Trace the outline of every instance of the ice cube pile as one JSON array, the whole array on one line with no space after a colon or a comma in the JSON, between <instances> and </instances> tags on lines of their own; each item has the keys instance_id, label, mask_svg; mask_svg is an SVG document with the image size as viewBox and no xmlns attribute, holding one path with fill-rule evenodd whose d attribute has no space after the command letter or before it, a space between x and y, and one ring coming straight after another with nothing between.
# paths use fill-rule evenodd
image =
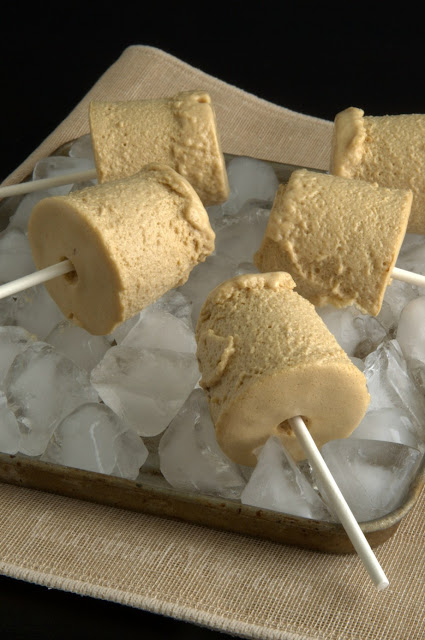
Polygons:
<instances>
[{"instance_id":1,"label":"ice cube pile","mask_svg":"<svg viewBox=\"0 0 425 640\"><path fill-rule=\"evenodd\" d=\"M228 202L208 209L216 237L216 252L193 270L187 284L170 292L116 329L109 337L93 336L65 319L42 285L0 301L0 452L36 457L48 462L148 482L148 468L162 473L163 482L180 491L203 493L297 516L333 521L325 497L306 462L296 465L277 439L272 438L257 452L258 464L254 470L233 464L218 447L204 394L198 385L199 377L194 330L201 306L210 290L229 277L257 270L252 261L262 239L278 182L270 164L246 158L234 158L227 165L231 192ZM425 452L425 296L414 286L395 281L387 289L382 310L376 318L364 315L353 307L338 309L328 307L317 310L326 324L358 367L364 370L372 400L366 416L349 439L329 442L322 452L356 517L361 521L376 519L397 508L404 500ZM57 187L50 192L25 195L0 233L0 283L34 271L26 230L32 208L40 198L58 193ZM41 161L34 169L34 179L95 167L89 135L72 144L68 157L52 157ZM425 274L425 236L407 235L396 266ZM87 185L71 185L59 188L62 194ZM156 443L153 454L144 444Z\"/></svg>"}]
</instances>

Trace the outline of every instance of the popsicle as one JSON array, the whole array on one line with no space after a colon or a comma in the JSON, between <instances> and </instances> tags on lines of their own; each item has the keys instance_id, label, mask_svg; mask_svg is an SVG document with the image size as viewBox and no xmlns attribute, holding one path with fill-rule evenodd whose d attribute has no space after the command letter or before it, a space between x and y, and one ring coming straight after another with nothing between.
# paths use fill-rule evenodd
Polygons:
<instances>
[{"instance_id":1,"label":"popsicle","mask_svg":"<svg viewBox=\"0 0 425 640\"><path fill-rule=\"evenodd\" d=\"M86 188L64 196L46 198L36 205L30 218L28 235L34 260L38 270L69 260L68 274L50 280L46 285L50 294L65 315L93 334L109 334L114 327L157 299L168 290L185 282L192 268L207 257L214 249L214 233L211 228L207 213L198 196L186 179L166 165L152 163L146 166L134 176Z\"/></svg>"},{"instance_id":2,"label":"popsicle","mask_svg":"<svg viewBox=\"0 0 425 640\"><path fill-rule=\"evenodd\" d=\"M148 163L156 162L169 165L189 181L206 206L224 202L228 198L229 188L225 163L218 137L214 109L209 94L204 91L188 91L178 93L175 97L122 102L91 102L89 110L90 129L97 171L82 172L0 188L0 198L96 178L101 183L133 175Z\"/></svg>"},{"instance_id":3,"label":"popsicle","mask_svg":"<svg viewBox=\"0 0 425 640\"><path fill-rule=\"evenodd\" d=\"M277 435L297 461L305 457L287 421L294 416L302 415L312 436L319 447L331 439L348 436L361 421L370 402L364 375L355 367L324 324L311 303L293 290L295 283L289 273L275 272L239 276L224 283L211 292L202 307L196 330L198 349L197 353L202 377L200 384L206 392L218 442L225 453L237 463L252 466L257 462L253 451L265 442L270 435Z\"/></svg>"},{"instance_id":4,"label":"popsicle","mask_svg":"<svg viewBox=\"0 0 425 640\"><path fill-rule=\"evenodd\" d=\"M392 277L400 276L394 266L406 231L413 194L408 190L390 189L359 180L354 180L300 169L292 174L286 186L280 186L276 195L264 237L260 248L254 256L254 262L261 271L288 271L296 282L298 292L317 306L332 304L338 308L354 304L365 313L377 315L381 307L385 290ZM418 285L422 278L416 278Z\"/></svg>"},{"instance_id":5,"label":"popsicle","mask_svg":"<svg viewBox=\"0 0 425 640\"><path fill-rule=\"evenodd\" d=\"M202 308L196 331L198 346L197 354L202 376L200 383L206 393L218 443L225 453L237 463L254 466L256 462L254 451L272 435L277 435L295 459L308 458L326 492L327 501L340 520L378 590L385 589L389 583L365 537L322 458L318 448L328 440L348 436L362 418L369 403L365 377L351 362L317 314L312 304L293 291L295 284L289 273L276 272L238 276L220 285L209 294Z\"/></svg>"},{"instance_id":6,"label":"popsicle","mask_svg":"<svg viewBox=\"0 0 425 640\"><path fill-rule=\"evenodd\" d=\"M364 116L364 110L351 107L337 114L334 125L331 162L331 173L338 176L375 182L382 186L393 188L410 189L414 195L407 231L411 233L425 234L425 115L418 114L377 116Z\"/></svg>"}]
</instances>

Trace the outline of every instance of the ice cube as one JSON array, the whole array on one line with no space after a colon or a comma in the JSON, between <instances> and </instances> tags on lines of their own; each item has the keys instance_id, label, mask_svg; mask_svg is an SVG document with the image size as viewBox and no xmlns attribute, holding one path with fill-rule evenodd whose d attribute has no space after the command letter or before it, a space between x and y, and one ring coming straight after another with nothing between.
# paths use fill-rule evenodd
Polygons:
<instances>
[{"instance_id":1,"label":"ice cube","mask_svg":"<svg viewBox=\"0 0 425 640\"><path fill-rule=\"evenodd\" d=\"M48 293L44 285L42 284L21 292L15 296L16 300L15 317L16 323L30 332L36 335L39 339L43 340L60 322L64 320L64 316L56 304Z\"/></svg>"},{"instance_id":2,"label":"ice cube","mask_svg":"<svg viewBox=\"0 0 425 640\"><path fill-rule=\"evenodd\" d=\"M412 377L415 381L418 387L422 392L425 396L425 368L423 362L415 359L410 359L408 365L409 371Z\"/></svg>"},{"instance_id":3,"label":"ice cube","mask_svg":"<svg viewBox=\"0 0 425 640\"><path fill-rule=\"evenodd\" d=\"M137 322L123 339L121 344L129 347L140 348L151 348L166 349L179 352L192 353L196 353L196 342L193 330L189 328L185 322L174 316L164 311L159 310L153 306L146 309L141 313Z\"/></svg>"},{"instance_id":4,"label":"ice cube","mask_svg":"<svg viewBox=\"0 0 425 640\"><path fill-rule=\"evenodd\" d=\"M48 178L67 174L73 172L82 172L88 170L93 169L93 162L85 158L70 157L64 156L49 156L38 161L35 166L33 172L33 180ZM73 183L65 185L52 187L48 190L50 195L65 195L69 193Z\"/></svg>"},{"instance_id":5,"label":"ice cube","mask_svg":"<svg viewBox=\"0 0 425 640\"><path fill-rule=\"evenodd\" d=\"M260 247L267 225L268 220L270 213L269 209L260 208L256 203L247 202L237 214L223 218L222 223L215 228L216 235L215 248L216 255L224 255L236 264L243 262L253 262L253 258L255 253Z\"/></svg>"},{"instance_id":6,"label":"ice cube","mask_svg":"<svg viewBox=\"0 0 425 640\"><path fill-rule=\"evenodd\" d=\"M160 469L165 478L173 487L185 491L197 491L227 498L239 498L245 482L237 466L222 452L217 443L213 426L204 392L200 389L196 389L191 394L162 437L159 445Z\"/></svg>"},{"instance_id":7,"label":"ice cube","mask_svg":"<svg viewBox=\"0 0 425 640\"><path fill-rule=\"evenodd\" d=\"M0 281L3 283L11 281L29 274L36 270L32 257L29 241L24 233L16 228L6 230L6 231L0 235Z\"/></svg>"},{"instance_id":8,"label":"ice cube","mask_svg":"<svg viewBox=\"0 0 425 640\"><path fill-rule=\"evenodd\" d=\"M239 157L231 160L227 167L227 171L230 188L230 194L227 202L223 204L223 209L226 214L233 214L240 210L243 205L249 200L254 199L268 201L273 201L279 184L275 172L271 165L266 162L247 157Z\"/></svg>"},{"instance_id":9,"label":"ice cube","mask_svg":"<svg viewBox=\"0 0 425 640\"><path fill-rule=\"evenodd\" d=\"M236 275L237 267L231 259L225 256L217 255L211 255L202 263L198 265L193 269L187 282L179 289L193 305L192 312L192 320L195 327L196 325L202 305L210 291L226 280Z\"/></svg>"},{"instance_id":10,"label":"ice cube","mask_svg":"<svg viewBox=\"0 0 425 640\"><path fill-rule=\"evenodd\" d=\"M20 437L20 432L18 423L12 411L8 407L6 398L4 394L0 391L0 452L1 452L13 455L19 451Z\"/></svg>"},{"instance_id":11,"label":"ice cube","mask_svg":"<svg viewBox=\"0 0 425 640\"><path fill-rule=\"evenodd\" d=\"M379 322L373 317L364 315L357 310L354 306L338 309L330 305L323 307L317 307L316 310L318 314L322 319L339 344L349 356L356 356L363 358L376 348L377 346L387 335L385 330Z\"/></svg>"},{"instance_id":12,"label":"ice cube","mask_svg":"<svg viewBox=\"0 0 425 640\"><path fill-rule=\"evenodd\" d=\"M257 454L258 462L241 496L241 503L312 519L329 519L329 513L323 502L310 484L307 478L296 465L278 438L271 436Z\"/></svg>"},{"instance_id":13,"label":"ice cube","mask_svg":"<svg viewBox=\"0 0 425 640\"><path fill-rule=\"evenodd\" d=\"M343 439L331 441L323 446L321 452L325 461L339 488L344 496L356 519L360 522L373 520L385 516L401 505L407 494L411 483L414 478L422 456L419 451L401 444L370 440Z\"/></svg>"},{"instance_id":14,"label":"ice cube","mask_svg":"<svg viewBox=\"0 0 425 640\"><path fill-rule=\"evenodd\" d=\"M385 408L368 412L359 425L351 434L349 438L364 440L380 440L388 442L393 442L416 448L417 446L417 432L406 412L398 408Z\"/></svg>"},{"instance_id":15,"label":"ice cube","mask_svg":"<svg viewBox=\"0 0 425 640\"><path fill-rule=\"evenodd\" d=\"M410 419L414 427L417 440L417 445L423 452L425 448L425 398L418 388L409 372L401 350L396 340L385 342L374 352L365 359L365 374L371 399L368 411L374 411L387 408L396 408L402 410Z\"/></svg>"},{"instance_id":16,"label":"ice cube","mask_svg":"<svg viewBox=\"0 0 425 640\"><path fill-rule=\"evenodd\" d=\"M142 439L132 429L128 429L120 435L116 448L117 452L116 464L111 475L135 480L138 476L141 468L145 463L148 457L149 452Z\"/></svg>"},{"instance_id":17,"label":"ice cube","mask_svg":"<svg viewBox=\"0 0 425 640\"><path fill-rule=\"evenodd\" d=\"M43 455L42 460L71 467L132 479L137 478L140 468L147 458L148 452L140 437L130 430L109 407L96 403L88 403L77 408L60 422L53 434Z\"/></svg>"},{"instance_id":18,"label":"ice cube","mask_svg":"<svg viewBox=\"0 0 425 640\"><path fill-rule=\"evenodd\" d=\"M162 297L131 318L121 324L110 334L109 338L120 345L124 339L135 325L139 323L143 314L153 311L163 311L176 317L185 322L188 327L193 328L191 316L192 310L192 303L179 291L172 289L164 294Z\"/></svg>"},{"instance_id":19,"label":"ice cube","mask_svg":"<svg viewBox=\"0 0 425 640\"><path fill-rule=\"evenodd\" d=\"M421 296L409 302L403 310L401 314L397 330L397 339L406 360L415 359L421 361L425 364L425 297Z\"/></svg>"},{"instance_id":20,"label":"ice cube","mask_svg":"<svg viewBox=\"0 0 425 640\"><path fill-rule=\"evenodd\" d=\"M391 284L386 289L381 310L376 318L386 330L390 337L394 337L397 325L402 311L408 303L419 295L418 288L408 283L396 280L392 280Z\"/></svg>"},{"instance_id":21,"label":"ice cube","mask_svg":"<svg viewBox=\"0 0 425 640\"><path fill-rule=\"evenodd\" d=\"M28 343L33 341L35 339L26 330L20 327L12 326L7 326L3 327L0 327L0 388L2 388L3 382L9 368L15 357L27 347Z\"/></svg>"},{"instance_id":22,"label":"ice cube","mask_svg":"<svg viewBox=\"0 0 425 640\"><path fill-rule=\"evenodd\" d=\"M28 345L26 349L15 358L4 380L4 388L9 408L13 411L21 427L21 446L20 451L28 455L37 456L44 452L51 435L60 421L77 407L88 402L96 402L98 398L97 393L90 384L88 374L48 344L36 342Z\"/></svg>"},{"instance_id":23,"label":"ice cube","mask_svg":"<svg viewBox=\"0 0 425 640\"><path fill-rule=\"evenodd\" d=\"M350 356L354 355L355 350L357 346L362 339L363 335L362 328L358 325L354 325L354 319L359 316L359 312L352 306L341 309L338 309L330 305L323 307L317 307L316 311L328 328L344 351Z\"/></svg>"},{"instance_id":24,"label":"ice cube","mask_svg":"<svg viewBox=\"0 0 425 640\"><path fill-rule=\"evenodd\" d=\"M23 197L15 212L10 219L8 229L17 229L25 233L26 233L30 216L35 205L41 200L49 196L51 194L47 191L38 191L33 193L28 194Z\"/></svg>"},{"instance_id":25,"label":"ice cube","mask_svg":"<svg viewBox=\"0 0 425 640\"><path fill-rule=\"evenodd\" d=\"M80 367L90 372L101 360L111 345L105 337L92 335L82 328L77 326L66 320L62 320L49 334L45 339L45 342L52 345L58 351L64 354Z\"/></svg>"},{"instance_id":26,"label":"ice cube","mask_svg":"<svg viewBox=\"0 0 425 640\"><path fill-rule=\"evenodd\" d=\"M136 324L139 320L140 316L140 312L118 325L113 331L113 332L106 337L112 343L120 344L125 337Z\"/></svg>"},{"instance_id":27,"label":"ice cube","mask_svg":"<svg viewBox=\"0 0 425 640\"><path fill-rule=\"evenodd\" d=\"M425 315L425 296L421 296L408 303L402 311L397 329L397 340L406 359L408 368L413 378L425 395L425 331L424 327Z\"/></svg>"},{"instance_id":28,"label":"ice cube","mask_svg":"<svg viewBox=\"0 0 425 640\"><path fill-rule=\"evenodd\" d=\"M352 321L361 336L361 340L357 345L353 354L359 359L363 359L378 347L388 336L386 329L375 317L359 313L359 315Z\"/></svg>"},{"instance_id":29,"label":"ice cube","mask_svg":"<svg viewBox=\"0 0 425 640\"><path fill-rule=\"evenodd\" d=\"M92 370L91 379L101 398L108 405L140 435L153 436L162 432L178 412L200 377L196 358L193 354L157 349L137 349L120 345L109 349L102 361Z\"/></svg>"},{"instance_id":30,"label":"ice cube","mask_svg":"<svg viewBox=\"0 0 425 640\"><path fill-rule=\"evenodd\" d=\"M406 234L396 263L397 267L420 274L425 275L425 239L423 235L410 234Z\"/></svg>"},{"instance_id":31,"label":"ice cube","mask_svg":"<svg viewBox=\"0 0 425 640\"><path fill-rule=\"evenodd\" d=\"M163 311L168 313L183 321L191 328L193 327L191 318L192 312L192 304L188 298L180 291L182 290L171 289L146 309L152 309ZM146 312L144 309L142 313Z\"/></svg>"},{"instance_id":32,"label":"ice cube","mask_svg":"<svg viewBox=\"0 0 425 640\"><path fill-rule=\"evenodd\" d=\"M91 162L93 169L95 165L94 154L92 145L91 134L86 134L74 141L70 148L69 152L69 156L75 158L82 158L87 160Z\"/></svg>"},{"instance_id":33,"label":"ice cube","mask_svg":"<svg viewBox=\"0 0 425 640\"><path fill-rule=\"evenodd\" d=\"M12 326L16 325L16 300L12 295L6 298L0 299L0 326Z\"/></svg>"}]
</instances>

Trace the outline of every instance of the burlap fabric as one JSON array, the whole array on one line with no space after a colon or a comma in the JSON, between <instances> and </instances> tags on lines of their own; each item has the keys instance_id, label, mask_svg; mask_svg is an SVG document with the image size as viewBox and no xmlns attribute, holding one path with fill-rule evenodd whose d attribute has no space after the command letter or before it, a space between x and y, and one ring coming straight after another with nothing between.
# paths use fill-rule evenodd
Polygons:
<instances>
[{"instance_id":1,"label":"burlap fabric","mask_svg":"<svg viewBox=\"0 0 425 640\"><path fill-rule=\"evenodd\" d=\"M375 552L390 581L390 587L380 594L375 590L359 559L354 556L331 556L192 525L97 505L0 483L1 504L0 521L0 570L6 575L48 586L118 602L189 621L244 637L306 640L319 639L425 639L423 607L425 592L424 562L425 502L424 494L393 537ZM117 62L105 73L79 105L23 164L4 183L13 183L27 175L37 159L49 154L62 143L88 132L87 106L90 99L127 99L157 97L183 90L201 88L210 92L214 101L224 151L319 168L327 168L332 124L326 121L298 114L271 104L211 77L163 52L149 47L136 46L126 49Z\"/></svg>"}]
</instances>

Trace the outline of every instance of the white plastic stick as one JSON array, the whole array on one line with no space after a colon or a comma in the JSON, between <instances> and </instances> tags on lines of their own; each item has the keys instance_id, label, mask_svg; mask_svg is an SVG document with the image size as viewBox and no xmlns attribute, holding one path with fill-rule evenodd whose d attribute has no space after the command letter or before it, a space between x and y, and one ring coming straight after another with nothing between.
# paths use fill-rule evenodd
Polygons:
<instances>
[{"instance_id":1,"label":"white plastic stick","mask_svg":"<svg viewBox=\"0 0 425 640\"><path fill-rule=\"evenodd\" d=\"M388 586L389 582L360 527L351 511L328 468L302 418L298 416L288 420L319 481L323 486L331 508L338 517L376 587L380 591Z\"/></svg>"},{"instance_id":2,"label":"white plastic stick","mask_svg":"<svg viewBox=\"0 0 425 640\"><path fill-rule=\"evenodd\" d=\"M391 276L392 278L412 284L421 287L425 287L425 276L408 271L400 268L394 267Z\"/></svg>"},{"instance_id":3,"label":"white plastic stick","mask_svg":"<svg viewBox=\"0 0 425 640\"><path fill-rule=\"evenodd\" d=\"M70 260L65 260L10 282L0 285L0 299L14 294L18 292L37 285L74 270L74 266Z\"/></svg>"},{"instance_id":4,"label":"white plastic stick","mask_svg":"<svg viewBox=\"0 0 425 640\"><path fill-rule=\"evenodd\" d=\"M0 187L0 198L25 194L38 191L47 190L52 187L67 185L92 180L98 177L95 169L88 170L77 172L72 172L54 177L34 180L4 187Z\"/></svg>"}]
</instances>

